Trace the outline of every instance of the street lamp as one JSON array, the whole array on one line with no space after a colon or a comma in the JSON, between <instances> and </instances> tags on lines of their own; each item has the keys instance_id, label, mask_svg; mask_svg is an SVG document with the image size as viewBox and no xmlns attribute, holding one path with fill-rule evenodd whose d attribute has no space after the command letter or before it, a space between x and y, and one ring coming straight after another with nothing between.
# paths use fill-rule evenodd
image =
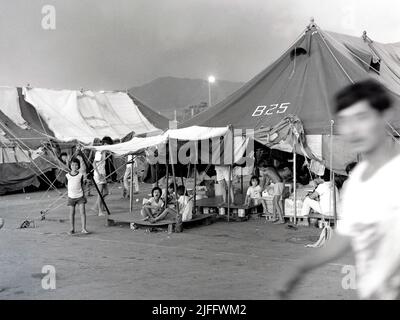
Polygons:
<instances>
[{"instance_id":1,"label":"street lamp","mask_svg":"<svg viewBox=\"0 0 400 320\"><path fill-rule=\"evenodd\" d=\"M215 83L215 77L211 75L211 76L208 77L208 81L209 97L209 107L211 107L211 84Z\"/></svg>"}]
</instances>

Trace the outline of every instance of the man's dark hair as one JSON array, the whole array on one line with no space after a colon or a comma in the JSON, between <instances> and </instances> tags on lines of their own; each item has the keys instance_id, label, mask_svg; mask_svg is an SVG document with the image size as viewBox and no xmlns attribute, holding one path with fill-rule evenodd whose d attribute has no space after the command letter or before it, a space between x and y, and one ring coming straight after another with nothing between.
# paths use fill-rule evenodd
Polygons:
<instances>
[{"instance_id":1,"label":"man's dark hair","mask_svg":"<svg viewBox=\"0 0 400 320\"><path fill-rule=\"evenodd\" d=\"M387 89L381 84L375 80L370 79L355 83L344 88L337 93L335 97L336 107L335 113L337 113L360 101L365 100L369 103L372 108L379 112L382 112L391 107L392 103L392 100Z\"/></svg>"},{"instance_id":2,"label":"man's dark hair","mask_svg":"<svg viewBox=\"0 0 400 320\"><path fill-rule=\"evenodd\" d=\"M154 193L157 189L160 193L161 196L162 192L161 188L157 187L154 187L151 192L152 197L154 197Z\"/></svg>"},{"instance_id":3,"label":"man's dark hair","mask_svg":"<svg viewBox=\"0 0 400 320\"><path fill-rule=\"evenodd\" d=\"M78 165L78 169L80 169L80 161L76 158L72 158L74 159L71 159L69 166L71 169L71 164L74 163L76 163Z\"/></svg>"},{"instance_id":4,"label":"man's dark hair","mask_svg":"<svg viewBox=\"0 0 400 320\"><path fill-rule=\"evenodd\" d=\"M178 195L180 196L185 194L185 189L183 185L179 185L177 188L177 195Z\"/></svg>"},{"instance_id":5,"label":"man's dark hair","mask_svg":"<svg viewBox=\"0 0 400 320\"><path fill-rule=\"evenodd\" d=\"M357 164L356 162L352 162L348 164L347 165L345 168L345 170L346 172L348 176L353 169L354 169Z\"/></svg>"}]
</instances>

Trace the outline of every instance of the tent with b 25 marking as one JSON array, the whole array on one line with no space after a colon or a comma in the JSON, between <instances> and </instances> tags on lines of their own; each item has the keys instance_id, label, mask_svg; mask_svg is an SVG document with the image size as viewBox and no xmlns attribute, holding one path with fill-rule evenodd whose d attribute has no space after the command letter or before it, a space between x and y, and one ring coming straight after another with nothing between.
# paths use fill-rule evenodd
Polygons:
<instances>
[{"instance_id":1,"label":"tent with b 25 marking","mask_svg":"<svg viewBox=\"0 0 400 320\"><path fill-rule=\"evenodd\" d=\"M346 163L356 156L346 146L339 136L335 135L336 131L333 114L335 93L345 86L357 81L373 78L384 84L392 93L397 110L396 115L389 124L395 134L400 128L400 44L384 44L373 41L364 33L358 37L345 35L322 30L312 22L287 51L268 67L223 101L183 123L180 127L188 127L194 125L217 127L232 124L235 128L246 129L254 129L256 138L259 131L274 127L289 116L294 116L300 119L306 136L311 148L327 165L330 155L330 132L334 131L333 144L333 170L343 173Z\"/></svg>"}]
</instances>

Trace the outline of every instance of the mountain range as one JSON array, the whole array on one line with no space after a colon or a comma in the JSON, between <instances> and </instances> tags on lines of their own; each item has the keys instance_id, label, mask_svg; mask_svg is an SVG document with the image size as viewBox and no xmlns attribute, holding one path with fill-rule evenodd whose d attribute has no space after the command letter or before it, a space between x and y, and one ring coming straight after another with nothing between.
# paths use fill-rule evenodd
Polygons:
<instances>
[{"instance_id":1,"label":"mountain range","mask_svg":"<svg viewBox=\"0 0 400 320\"><path fill-rule=\"evenodd\" d=\"M209 96L208 93L208 81L201 79L194 79L171 77L160 77L146 84L129 89L129 92L154 110L170 119L174 119L174 112L176 109L178 117L191 106L208 103ZM241 87L244 83L222 80L218 80L211 85L211 105L214 105L222 100Z\"/></svg>"}]
</instances>

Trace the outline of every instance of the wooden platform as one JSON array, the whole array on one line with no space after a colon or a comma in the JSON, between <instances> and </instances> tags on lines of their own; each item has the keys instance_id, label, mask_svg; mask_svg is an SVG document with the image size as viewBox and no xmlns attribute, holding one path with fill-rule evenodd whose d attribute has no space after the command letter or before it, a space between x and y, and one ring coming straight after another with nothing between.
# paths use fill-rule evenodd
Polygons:
<instances>
[{"instance_id":1,"label":"wooden platform","mask_svg":"<svg viewBox=\"0 0 400 320\"><path fill-rule=\"evenodd\" d=\"M322 223L323 221L328 222L330 226L334 226L335 221L334 217L330 216L328 216L316 213L310 213L309 215L303 216L298 216L296 217L296 221L298 225L307 226L316 226L318 223L318 227L321 228L323 227ZM290 222L294 222L294 216L290 215L291 216L284 216L285 220L289 220ZM316 221L316 223L312 223L312 219Z\"/></svg>"},{"instance_id":2,"label":"wooden platform","mask_svg":"<svg viewBox=\"0 0 400 320\"><path fill-rule=\"evenodd\" d=\"M163 220L153 223L150 222L137 217L130 214L114 214L110 216L109 221L116 223L127 223L131 225L131 229L136 229L141 227L150 229L161 228L168 228L169 234L175 230L176 222L175 220ZM192 220L182 222L182 227L187 227L191 225L200 224L208 225L214 221L216 214L198 214L193 216Z\"/></svg>"}]
</instances>

